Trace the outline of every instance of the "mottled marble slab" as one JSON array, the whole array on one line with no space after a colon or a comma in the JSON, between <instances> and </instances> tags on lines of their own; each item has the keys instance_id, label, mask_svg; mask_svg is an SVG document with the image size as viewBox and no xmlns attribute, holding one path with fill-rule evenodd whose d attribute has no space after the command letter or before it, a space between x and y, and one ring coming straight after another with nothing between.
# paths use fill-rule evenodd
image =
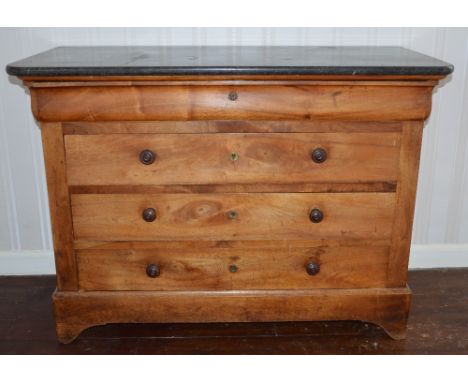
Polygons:
<instances>
[{"instance_id":1,"label":"mottled marble slab","mask_svg":"<svg viewBox=\"0 0 468 382\"><path fill-rule=\"evenodd\" d=\"M59 47L7 65L7 72L12 75L21 76L77 76L152 75L289 75L293 74L308 75L447 75L453 71L453 66L437 59L400 47L360 47L356 46L332 47L277 46L273 47L237 46L226 47L222 46L197 47L174 46L170 47L144 46L108 46L104 47Z\"/></svg>"}]
</instances>

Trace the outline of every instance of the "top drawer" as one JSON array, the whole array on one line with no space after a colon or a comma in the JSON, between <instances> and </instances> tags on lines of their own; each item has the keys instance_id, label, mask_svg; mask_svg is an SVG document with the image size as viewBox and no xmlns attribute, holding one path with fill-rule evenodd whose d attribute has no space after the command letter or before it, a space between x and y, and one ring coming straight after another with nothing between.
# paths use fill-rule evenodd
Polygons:
<instances>
[{"instance_id":1,"label":"top drawer","mask_svg":"<svg viewBox=\"0 0 468 382\"><path fill-rule=\"evenodd\" d=\"M396 181L398 176L400 134L395 132L380 133L311 133L219 134L121 134L99 135L67 135L65 139L68 184L73 185L159 185L238 184L261 183L270 184L336 182L357 182Z\"/></svg>"},{"instance_id":2,"label":"top drawer","mask_svg":"<svg viewBox=\"0 0 468 382\"><path fill-rule=\"evenodd\" d=\"M202 85L176 85L113 86L107 85L91 86L39 87L31 89L33 113L39 121L141 121L184 120L311 120L315 119L376 121L389 120L424 120L430 113L432 86L417 86L390 84L385 81L370 84L354 82L345 84L309 85L291 82L283 85L234 85L227 86L206 84Z\"/></svg>"}]
</instances>

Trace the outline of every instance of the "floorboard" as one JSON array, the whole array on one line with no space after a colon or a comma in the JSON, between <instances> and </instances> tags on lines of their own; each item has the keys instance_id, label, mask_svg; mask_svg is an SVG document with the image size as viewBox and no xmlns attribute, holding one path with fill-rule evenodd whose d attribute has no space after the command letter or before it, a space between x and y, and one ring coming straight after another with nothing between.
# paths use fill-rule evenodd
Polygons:
<instances>
[{"instance_id":1,"label":"floorboard","mask_svg":"<svg viewBox=\"0 0 468 382\"><path fill-rule=\"evenodd\" d=\"M56 341L51 303L51 295L55 287L55 279L51 276L10 276L0 277L0 354L468 354L468 269L413 270L409 274L409 284L414 293L408 326L407 340L393 341L378 326L357 322L307 322L210 324L131 324L109 325L87 329L77 340L68 345L61 345Z\"/></svg>"}]
</instances>

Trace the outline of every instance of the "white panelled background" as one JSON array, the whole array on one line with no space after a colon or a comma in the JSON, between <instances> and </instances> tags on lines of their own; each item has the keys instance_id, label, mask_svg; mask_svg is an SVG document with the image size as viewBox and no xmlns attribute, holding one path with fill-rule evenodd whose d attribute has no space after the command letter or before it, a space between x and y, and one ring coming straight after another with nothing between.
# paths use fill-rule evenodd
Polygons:
<instances>
[{"instance_id":1,"label":"white panelled background","mask_svg":"<svg viewBox=\"0 0 468 382\"><path fill-rule=\"evenodd\" d=\"M425 127L410 266L414 268L429 267L468 266L468 28L84 28L0 28L0 274L42 274L54 272L50 226L40 131L30 112L30 99L25 88L14 78L7 75L4 69L6 64L60 45L381 45L403 46L454 64L456 70L435 92L432 113Z\"/></svg>"}]
</instances>

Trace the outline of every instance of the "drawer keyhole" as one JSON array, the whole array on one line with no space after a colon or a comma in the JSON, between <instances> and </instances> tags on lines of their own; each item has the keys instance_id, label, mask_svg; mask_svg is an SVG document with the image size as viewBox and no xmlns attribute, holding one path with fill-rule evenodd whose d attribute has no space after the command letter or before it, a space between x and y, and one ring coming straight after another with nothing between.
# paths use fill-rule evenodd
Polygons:
<instances>
[{"instance_id":1,"label":"drawer keyhole","mask_svg":"<svg viewBox=\"0 0 468 382\"><path fill-rule=\"evenodd\" d=\"M229 100L234 101L236 101L238 99L238 95L237 92L233 91L231 91L228 95Z\"/></svg>"},{"instance_id":2,"label":"drawer keyhole","mask_svg":"<svg viewBox=\"0 0 468 382\"><path fill-rule=\"evenodd\" d=\"M229 211L227 214L228 218L232 220L237 218L238 216L238 215L237 211L231 210L233 211Z\"/></svg>"},{"instance_id":3,"label":"drawer keyhole","mask_svg":"<svg viewBox=\"0 0 468 382\"><path fill-rule=\"evenodd\" d=\"M230 265L229 267L229 271L232 273L236 273L238 269L239 268L235 265Z\"/></svg>"},{"instance_id":4,"label":"drawer keyhole","mask_svg":"<svg viewBox=\"0 0 468 382\"><path fill-rule=\"evenodd\" d=\"M233 161L237 161L239 158L239 156L237 152L232 152L230 155L230 160Z\"/></svg>"}]
</instances>

